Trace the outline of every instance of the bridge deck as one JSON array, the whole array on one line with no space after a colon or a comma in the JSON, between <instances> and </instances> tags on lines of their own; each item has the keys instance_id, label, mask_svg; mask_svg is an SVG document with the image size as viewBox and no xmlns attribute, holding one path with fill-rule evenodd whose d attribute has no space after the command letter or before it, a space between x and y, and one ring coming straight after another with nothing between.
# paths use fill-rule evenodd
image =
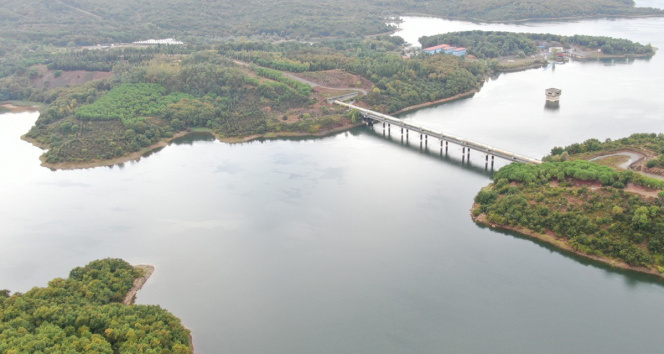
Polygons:
<instances>
[{"instance_id":1,"label":"bridge deck","mask_svg":"<svg viewBox=\"0 0 664 354\"><path fill-rule=\"evenodd\" d=\"M437 138L441 140L450 142L495 156L512 161L535 164L540 164L542 161L501 149L460 137L427 128L392 117L384 114L346 103L335 100L334 103L340 105L345 106L352 109L356 109L366 117L375 120L387 123L419 133Z\"/></svg>"}]
</instances>

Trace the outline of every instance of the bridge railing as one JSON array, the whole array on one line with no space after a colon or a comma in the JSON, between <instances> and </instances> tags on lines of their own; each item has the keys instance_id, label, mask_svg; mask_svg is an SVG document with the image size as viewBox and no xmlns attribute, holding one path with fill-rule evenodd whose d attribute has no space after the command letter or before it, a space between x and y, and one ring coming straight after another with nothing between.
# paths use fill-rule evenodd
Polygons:
<instances>
[{"instance_id":1,"label":"bridge railing","mask_svg":"<svg viewBox=\"0 0 664 354\"><path fill-rule=\"evenodd\" d=\"M352 109L356 109L367 118L380 121L391 124L428 136L432 136L441 140L450 142L495 156L512 161L536 164L542 163L542 161L505 150L474 141L461 137L424 127L398 119L394 117L360 107L350 104L335 100L334 103Z\"/></svg>"}]
</instances>

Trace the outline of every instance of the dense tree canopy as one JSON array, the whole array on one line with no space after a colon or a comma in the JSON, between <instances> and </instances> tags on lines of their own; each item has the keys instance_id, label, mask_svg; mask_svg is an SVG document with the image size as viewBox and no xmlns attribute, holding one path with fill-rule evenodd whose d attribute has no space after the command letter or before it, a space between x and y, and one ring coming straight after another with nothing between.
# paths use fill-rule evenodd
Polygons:
<instances>
[{"instance_id":1,"label":"dense tree canopy","mask_svg":"<svg viewBox=\"0 0 664 354\"><path fill-rule=\"evenodd\" d=\"M97 101L91 104L83 106L76 110L75 115L78 119L85 120L121 120L125 123L132 122L143 117L151 117L161 115L168 104L176 103L184 99L193 99L193 96L181 93L174 93L166 94L166 90L163 86L156 84L123 84L115 87Z\"/></svg>"},{"instance_id":2,"label":"dense tree canopy","mask_svg":"<svg viewBox=\"0 0 664 354\"><path fill-rule=\"evenodd\" d=\"M389 28L384 21L386 17L414 13L451 18L491 21L510 21L524 19L554 19L567 17L627 16L661 14L661 9L635 8L632 0L527 0L516 2L505 0L448 0L444 1L388 0L381 1L363 0L308 1L292 0L275 2L256 0L241 1L217 0L202 2L191 0L170 0L140 1L118 0L110 2L95 0L68 0L54 1L32 0L6 0L0 11L0 32L9 38L32 42L51 43L62 46L72 43L80 45L114 42L128 42L149 38L186 37L193 41L208 38L236 36L295 37L303 39L321 37L349 37L386 32Z\"/></svg>"},{"instance_id":3,"label":"dense tree canopy","mask_svg":"<svg viewBox=\"0 0 664 354\"><path fill-rule=\"evenodd\" d=\"M139 271L121 259L105 259L92 262L86 266L73 269L67 279L55 278L44 288L34 288L24 294L16 293L10 296L8 291L0 291L0 353L68 352L125 353L151 352L192 353L189 332L182 325L179 319L158 306L138 305L125 306L120 303L132 286L134 279L141 275Z\"/></svg>"},{"instance_id":4,"label":"dense tree canopy","mask_svg":"<svg viewBox=\"0 0 664 354\"><path fill-rule=\"evenodd\" d=\"M664 273L664 200L657 198L648 198L622 190L635 175L630 171L617 172L610 168L586 161L562 162L549 162L538 166L513 163L502 168L494 175L494 183L480 192L474 200L479 205L474 211L475 215L485 214L487 221L493 224L512 227L520 227L539 233L551 232L578 251L591 255L620 260L635 266L653 267Z\"/></svg>"}]
</instances>

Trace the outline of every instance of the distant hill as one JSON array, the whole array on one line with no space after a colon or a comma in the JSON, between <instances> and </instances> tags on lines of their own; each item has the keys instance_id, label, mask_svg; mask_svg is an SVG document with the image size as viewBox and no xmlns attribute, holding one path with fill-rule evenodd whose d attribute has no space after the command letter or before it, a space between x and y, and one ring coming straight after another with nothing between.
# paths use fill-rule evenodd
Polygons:
<instances>
[{"instance_id":1,"label":"distant hill","mask_svg":"<svg viewBox=\"0 0 664 354\"><path fill-rule=\"evenodd\" d=\"M515 2L508 0L452 0L434 1L412 0L384 0L380 1L358 0L325 0L321 1L287 0L278 1L256 0L237 1L225 0L196 1L192 0L154 0L146 1L124 0L107 1L95 0L0 0L0 36L25 41L65 45L71 42L81 45L108 42L124 42L152 38L196 38L203 40L222 37L259 35L300 38L333 37L349 37L384 32L390 28L383 21L388 16L419 14L452 18L507 22L528 19L549 19L575 17L613 17L663 15L663 10L648 8L635 8L633 0L526 0Z\"/></svg>"}]
</instances>

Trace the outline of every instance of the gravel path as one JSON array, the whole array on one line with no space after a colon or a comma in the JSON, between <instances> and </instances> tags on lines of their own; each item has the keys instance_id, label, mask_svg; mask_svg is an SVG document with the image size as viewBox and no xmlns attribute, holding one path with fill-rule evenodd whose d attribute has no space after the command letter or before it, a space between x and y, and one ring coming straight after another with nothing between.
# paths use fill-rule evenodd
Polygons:
<instances>
[{"instance_id":1,"label":"gravel path","mask_svg":"<svg viewBox=\"0 0 664 354\"><path fill-rule=\"evenodd\" d=\"M325 89L338 90L349 90L353 91L360 92L364 95L367 95L368 92L366 90L357 88L335 88L323 86L314 82L305 79L286 72L282 72L284 76L296 80L305 84L307 84L313 87L320 87Z\"/></svg>"}]
</instances>

